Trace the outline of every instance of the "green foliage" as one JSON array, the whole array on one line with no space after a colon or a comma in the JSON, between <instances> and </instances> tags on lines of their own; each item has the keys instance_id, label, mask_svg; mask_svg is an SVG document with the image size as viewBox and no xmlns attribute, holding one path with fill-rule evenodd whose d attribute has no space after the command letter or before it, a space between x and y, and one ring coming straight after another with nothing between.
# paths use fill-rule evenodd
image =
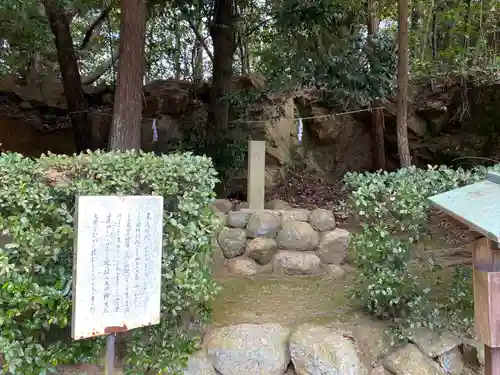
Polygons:
<instances>
[{"instance_id":1,"label":"green foliage","mask_svg":"<svg viewBox=\"0 0 500 375\"><path fill-rule=\"evenodd\" d=\"M353 107L368 105L372 100L392 95L394 89L396 56L393 33L380 33L369 41L364 34L364 26L366 15L362 3L342 0L332 2L316 1L305 3L292 0L284 2L276 13L273 30L262 34L264 47L260 53L262 62L259 69L268 79L280 87L314 87L318 89L323 100L334 106Z\"/></svg>"},{"instance_id":2,"label":"green foliage","mask_svg":"<svg viewBox=\"0 0 500 375\"><path fill-rule=\"evenodd\" d=\"M193 149L196 153L205 154L213 160L214 165L220 176L221 183L226 184L231 184L231 180L237 176L245 166L248 144L248 133L246 133L240 123L231 123L228 129L223 136L219 136L215 139L207 139L199 143Z\"/></svg>"},{"instance_id":3,"label":"green foliage","mask_svg":"<svg viewBox=\"0 0 500 375\"><path fill-rule=\"evenodd\" d=\"M472 274L472 268L458 267L455 271L451 281L448 296L450 297L443 305L450 322L459 329L468 328L472 327L474 318L474 308L473 303L474 299L473 295Z\"/></svg>"},{"instance_id":4,"label":"green foliage","mask_svg":"<svg viewBox=\"0 0 500 375\"><path fill-rule=\"evenodd\" d=\"M50 372L55 365L99 361L103 344L102 338L72 342L68 339L72 305L70 287L72 276L73 232L73 214L76 195L162 195L166 202L163 229L162 319L159 325L134 331L131 339L126 341L127 374L145 374L149 371L175 374L183 365L188 354L196 348L197 342L194 335L183 329L181 316L188 312L202 321L209 314L208 303L217 291L209 272L210 239L218 223L208 207L216 180L216 173L209 159L189 154L172 154L159 157L152 154L131 152L119 153L96 153L73 156L44 156L36 160L9 153L0 155L0 181L3 187L0 193L0 229L9 242L0 251L0 352L3 356L4 370L13 375L38 375Z\"/></svg>"},{"instance_id":5,"label":"green foliage","mask_svg":"<svg viewBox=\"0 0 500 375\"><path fill-rule=\"evenodd\" d=\"M413 323L424 324L432 327L442 324L446 320L459 320L463 323L470 323L472 300L470 277L462 270L457 271L452 291L446 295L448 299L432 305L429 286L422 282L422 270L414 268L410 262L412 245L424 237L428 217L429 207L427 197L481 180L485 177L486 168L478 167L471 170L453 169L444 166L437 168L430 167L426 170L412 167L389 173L385 172L369 173L348 173L345 177L345 183L351 191L351 203L362 223L364 229L353 237L353 245L359 270L358 282L355 289L355 296L360 299L370 312L379 317L391 318L402 324ZM500 165L495 165L494 170L500 170ZM441 311L447 311L444 317Z\"/></svg>"}]
</instances>

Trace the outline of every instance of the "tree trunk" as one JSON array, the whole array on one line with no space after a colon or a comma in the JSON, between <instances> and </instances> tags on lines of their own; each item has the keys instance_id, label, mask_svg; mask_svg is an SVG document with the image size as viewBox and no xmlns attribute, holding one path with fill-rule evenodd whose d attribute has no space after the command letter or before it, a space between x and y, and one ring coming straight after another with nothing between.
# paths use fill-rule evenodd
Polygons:
<instances>
[{"instance_id":1,"label":"tree trunk","mask_svg":"<svg viewBox=\"0 0 500 375\"><path fill-rule=\"evenodd\" d=\"M193 81L196 85L201 83L203 80L203 59L204 49L203 44L199 38L195 38L194 51L193 77ZM202 31L203 22L201 9L203 8L203 0L199 0L197 4L196 11L196 24L192 26L194 26L195 34L201 37Z\"/></svg>"},{"instance_id":2,"label":"tree trunk","mask_svg":"<svg viewBox=\"0 0 500 375\"><path fill-rule=\"evenodd\" d=\"M180 21L180 17L176 17L175 20L175 41L174 62L175 76L175 80L179 81L181 78L181 72L182 68L181 63L181 57L182 52L181 51L181 38Z\"/></svg>"},{"instance_id":3,"label":"tree trunk","mask_svg":"<svg viewBox=\"0 0 500 375\"><path fill-rule=\"evenodd\" d=\"M408 0L398 0L398 11L399 15L398 22L398 52L399 56L398 61L397 88L397 141L401 167L407 167L411 165L411 158L409 148L407 126L407 113L408 77Z\"/></svg>"},{"instance_id":4,"label":"tree trunk","mask_svg":"<svg viewBox=\"0 0 500 375\"><path fill-rule=\"evenodd\" d=\"M386 168L385 146L384 135L384 117L382 109L374 109L371 114L372 143L373 161L373 168L376 170L385 170ZM367 22L368 36L370 40L378 33L377 5L375 0L368 0L368 18ZM371 105L377 107L378 107L380 102L376 101Z\"/></svg>"},{"instance_id":5,"label":"tree trunk","mask_svg":"<svg viewBox=\"0 0 500 375\"><path fill-rule=\"evenodd\" d=\"M437 23L437 14L436 14L438 10L437 10L433 13L432 24L432 56L434 61L437 58L438 46Z\"/></svg>"},{"instance_id":6,"label":"tree trunk","mask_svg":"<svg viewBox=\"0 0 500 375\"><path fill-rule=\"evenodd\" d=\"M114 150L125 150L132 149L139 150L141 146L141 140L142 98L145 33L146 27L146 0L120 0L121 10L120 55L113 118L110 134L109 149Z\"/></svg>"},{"instance_id":7,"label":"tree trunk","mask_svg":"<svg viewBox=\"0 0 500 375\"><path fill-rule=\"evenodd\" d=\"M235 39L233 25L233 0L216 0L214 6L214 11L213 24L210 29L213 46L213 67L211 97L211 107L209 115L209 123L213 125L214 134L220 134L219 132L226 130L228 126L229 108L229 102L227 97L230 93L233 70L233 53L235 46Z\"/></svg>"},{"instance_id":8,"label":"tree trunk","mask_svg":"<svg viewBox=\"0 0 500 375\"><path fill-rule=\"evenodd\" d=\"M69 111L70 113L75 145L77 153L82 152L92 148L90 131L86 128L87 112L87 103L85 99L79 70L68 21L66 17L64 9L59 8L55 0L43 0L43 4L49 21L51 30L54 35L63 86Z\"/></svg>"},{"instance_id":9,"label":"tree trunk","mask_svg":"<svg viewBox=\"0 0 500 375\"><path fill-rule=\"evenodd\" d=\"M247 60L245 53L245 49L243 36L240 36L239 49L239 55L241 67L241 74L244 75L248 73Z\"/></svg>"},{"instance_id":10,"label":"tree trunk","mask_svg":"<svg viewBox=\"0 0 500 375\"><path fill-rule=\"evenodd\" d=\"M195 52L194 50L195 56L194 68L193 70L194 80L200 84L203 80L203 56L204 50L202 44L198 41L196 41L195 44Z\"/></svg>"}]
</instances>

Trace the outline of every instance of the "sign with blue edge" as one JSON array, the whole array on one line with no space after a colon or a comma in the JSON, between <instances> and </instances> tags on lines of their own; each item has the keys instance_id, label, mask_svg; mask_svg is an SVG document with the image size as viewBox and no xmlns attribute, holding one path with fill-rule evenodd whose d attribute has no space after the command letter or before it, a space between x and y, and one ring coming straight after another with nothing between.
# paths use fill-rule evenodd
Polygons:
<instances>
[{"instance_id":1,"label":"sign with blue edge","mask_svg":"<svg viewBox=\"0 0 500 375\"><path fill-rule=\"evenodd\" d=\"M496 242L500 242L500 173L493 172L489 172L485 180L430 197L429 199L433 205L463 223L467 225L472 229Z\"/></svg>"}]
</instances>

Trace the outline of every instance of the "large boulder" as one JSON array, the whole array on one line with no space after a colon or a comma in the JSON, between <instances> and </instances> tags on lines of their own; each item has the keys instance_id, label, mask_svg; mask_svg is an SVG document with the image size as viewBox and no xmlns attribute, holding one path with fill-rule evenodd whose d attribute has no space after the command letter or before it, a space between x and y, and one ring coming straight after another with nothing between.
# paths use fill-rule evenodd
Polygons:
<instances>
[{"instance_id":1,"label":"large boulder","mask_svg":"<svg viewBox=\"0 0 500 375\"><path fill-rule=\"evenodd\" d=\"M207 356L206 349L203 349L196 352L188 358L187 368L184 372L184 375L216 375L215 369L208 359Z\"/></svg>"},{"instance_id":2,"label":"large boulder","mask_svg":"<svg viewBox=\"0 0 500 375\"><path fill-rule=\"evenodd\" d=\"M420 350L429 357L436 358L438 362L447 374L456 375L460 375L465 366L465 360L460 347L462 344L462 340L453 334L446 331L439 333L428 328L424 327L420 327L413 332L411 339L412 342L418 346Z\"/></svg>"},{"instance_id":3,"label":"large boulder","mask_svg":"<svg viewBox=\"0 0 500 375\"><path fill-rule=\"evenodd\" d=\"M275 256L273 262L273 272L277 274L288 275L319 275L322 271L322 267L321 269L322 262L316 254L311 252L295 251L279 251Z\"/></svg>"},{"instance_id":4,"label":"large boulder","mask_svg":"<svg viewBox=\"0 0 500 375\"><path fill-rule=\"evenodd\" d=\"M247 224L251 214L249 211L244 211L238 210L240 211L232 211L228 213L227 218L227 225L231 227L238 228L245 228Z\"/></svg>"},{"instance_id":5,"label":"large boulder","mask_svg":"<svg viewBox=\"0 0 500 375\"><path fill-rule=\"evenodd\" d=\"M211 332L204 340L209 358L217 371L222 375L283 375L290 361L288 342L290 332L288 328L279 324L268 323L270 324L242 324L223 327Z\"/></svg>"},{"instance_id":6,"label":"large boulder","mask_svg":"<svg viewBox=\"0 0 500 375\"><path fill-rule=\"evenodd\" d=\"M309 222L313 228L317 231L321 232L335 229L336 224L334 215L332 211L324 209L319 208L314 210L310 213Z\"/></svg>"},{"instance_id":7,"label":"large boulder","mask_svg":"<svg viewBox=\"0 0 500 375\"><path fill-rule=\"evenodd\" d=\"M334 329L323 326L313 325L308 323L298 327L292 334L290 338L290 352L292 361L297 375L368 375L368 370L358 356L355 344L347 337L339 333Z\"/></svg>"},{"instance_id":8,"label":"large boulder","mask_svg":"<svg viewBox=\"0 0 500 375\"><path fill-rule=\"evenodd\" d=\"M275 237L280 227L281 223L280 217L278 213L271 211L261 211L259 212L254 212L250 217L247 224L247 230L250 237L257 237L261 236L270 237Z\"/></svg>"},{"instance_id":9,"label":"large boulder","mask_svg":"<svg viewBox=\"0 0 500 375\"><path fill-rule=\"evenodd\" d=\"M263 237L257 237L247 242L245 253L248 257L256 261L258 264L263 265L268 264L273 258L278 249L276 241L274 239Z\"/></svg>"},{"instance_id":10,"label":"large boulder","mask_svg":"<svg viewBox=\"0 0 500 375\"><path fill-rule=\"evenodd\" d=\"M238 228L232 228L224 227L220 232L218 236L218 242L223 252L225 257L229 259L240 255L244 253L247 240L247 233L244 229Z\"/></svg>"},{"instance_id":11,"label":"large boulder","mask_svg":"<svg viewBox=\"0 0 500 375\"><path fill-rule=\"evenodd\" d=\"M332 231L323 232L320 234L318 248L317 252L320 257L325 263L334 264L341 264L346 258L349 245L350 241L350 233L343 229L336 229Z\"/></svg>"},{"instance_id":12,"label":"large boulder","mask_svg":"<svg viewBox=\"0 0 500 375\"><path fill-rule=\"evenodd\" d=\"M319 239L318 233L313 229L309 223L298 221L284 221L281 229L278 234L277 239L278 245L281 249L303 251L312 251L316 249Z\"/></svg>"},{"instance_id":13,"label":"large boulder","mask_svg":"<svg viewBox=\"0 0 500 375\"><path fill-rule=\"evenodd\" d=\"M291 209L283 210L281 212L282 222L289 221L302 221L306 222L309 221L310 211L306 209L294 208L289 208Z\"/></svg>"},{"instance_id":14,"label":"large boulder","mask_svg":"<svg viewBox=\"0 0 500 375\"><path fill-rule=\"evenodd\" d=\"M407 345L391 353L385 360L384 366L392 373L396 375L406 375L410 374L427 375L445 375L445 372L440 368L438 364L421 352L415 344L408 344Z\"/></svg>"},{"instance_id":15,"label":"large boulder","mask_svg":"<svg viewBox=\"0 0 500 375\"><path fill-rule=\"evenodd\" d=\"M244 257L235 257L237 258L228 259L226 262L226 266L229 273L234 275L247 276L251 276L255 275L260 272L260 268L258 264L254 260Z\"/></svg>"},{"instance_id":16,"label":"large boulder","mask_svg":"<svg viewBox=\"0 0 500 375\"><path fill-rule=\"evenodd\" d=\"M386 322L369 322L358 324L352 328L352 336L356 343L360 357L363 362L369 368L383 364L383 358L391 349L391 342L390 337L388 334L390 327Z\"/></svg>"},{"instance_id":17,"label":"large boulder","mask_svg":"<svg viewBox=\"0 0 500 375\"><path fill-rule=\"evenodd\" d=\"M265 203L265 207L266 209L275 210L284 210L292 207L291 206L288 202L279 199L275 199Z\"/></svg>"},{"instance_id":18,"label":"large boulder","mask_svg":"<svg viewBox=\"0 0 500 375\"><path fill-rule=\"evenodd\" d=\"M230 200L224 199L215 199L213 203L212 202L213 207L217 209L219 211L225 214L229 212L233 209L233 204Z\"/></svg>"}]
</instances>

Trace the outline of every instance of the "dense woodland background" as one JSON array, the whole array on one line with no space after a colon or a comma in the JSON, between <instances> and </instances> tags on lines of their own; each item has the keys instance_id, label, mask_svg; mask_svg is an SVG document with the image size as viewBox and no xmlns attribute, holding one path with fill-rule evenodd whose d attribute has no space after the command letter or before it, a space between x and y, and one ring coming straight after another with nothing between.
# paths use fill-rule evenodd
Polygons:
<instances>
[{"instance_id":1,"label":"dense woodland background","mask_svg":"<svg viewBox=\"0 0 500 375\"><path fill-rule=\"evenodd\" d=\"M144 148L144 121L149 120L149 127L167 113L178 122L176 130L166 126L165 132L181 131L183 140L167 147L153 147L154 151L188 150L207 153L218 163L231 163L218 169L239 169L243 164L246 138L256 136L259 122L268 121L266 133L281 116L294 121L299 117L314 118L304 124L304 131L317 140L312 147L316 153L328 153L333 144L352 144L359 142L354 135L322 137L338 131L339 122L319 123L318 117L348 112L355 128L362 128L371 145L363 147L371 164L351 163L340 169L390 169L411 164L463 163L463 156L473 156L476 163L494 159L496 154L498 91L499 2L490 0L376 1L359 2L350 0L272 1L223 0L177 1L122 0L118 1L0 0L0 86L2 110L2 127L6 129L0 137L3 148L36 156L40 151L69 152L101 148L121 149ZM19 147L11 140L25 137L32 127L36 145ZM255 114L264 104L275 109L272 115ZM281 105L287 98L293 98L292 115ZM64 130L68 130L74 143L65 148L59 145L68 143ZM107 120L96 126L95 116L103 113ZM40 137L40 133L53 133L52 139ZM317 166L324 163L320 160L306 163ZM15 132L24 127L21 135Z\"/></svg>"}]
</instances>

